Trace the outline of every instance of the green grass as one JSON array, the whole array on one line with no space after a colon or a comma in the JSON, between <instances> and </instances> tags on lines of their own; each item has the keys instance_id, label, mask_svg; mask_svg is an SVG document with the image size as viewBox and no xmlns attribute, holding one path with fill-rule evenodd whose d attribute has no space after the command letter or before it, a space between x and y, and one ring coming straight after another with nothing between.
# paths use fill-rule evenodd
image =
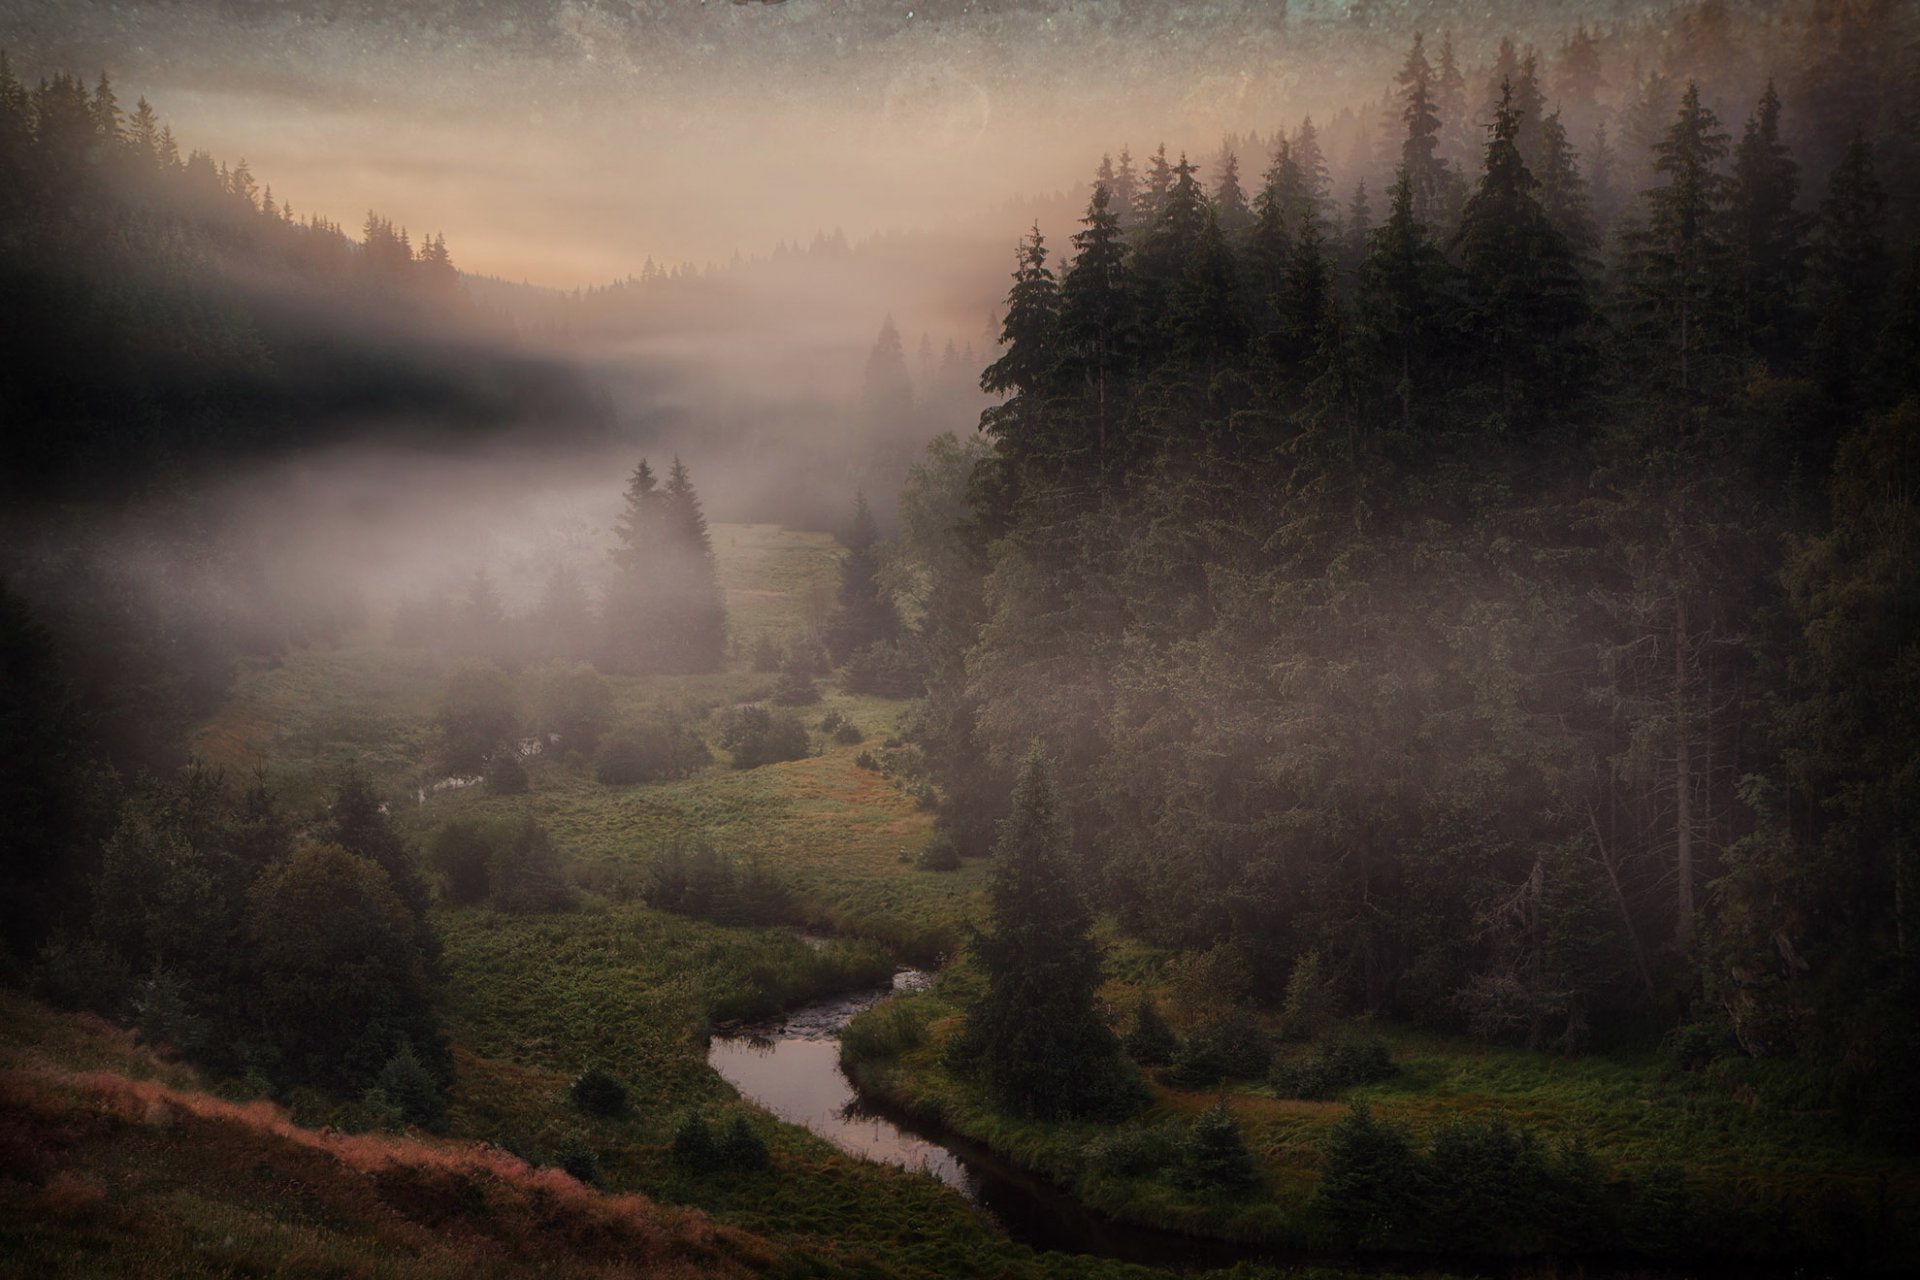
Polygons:
<instances>
[{"instance_id":1,"label":"green grass","mask_svg":"<svg viewBox=\"0 0 1920 1280\"><path fill-rule=\"evenodd\" d=\"M1920 1162L1867 1150L1830 1114L1800 1112L1741 1081L1675 1071L1659 1053L1569 1058L1360 1021L1340 1030L1386 1039L1400 1072L1387 1082L1352 1089L1343 1101L1317 1102L1277 1097L1261 1083L1227 1085L1229 1107L1265 1174L1264 1193L1237 1205L1184 1196L1160 1180L1107 1178L1089 1169L1084 1152L1100 1125L1022 1120L996 1109L977 1087L947 1072L940 1057L980 979L968 966L948 971L935 989L862 1015L841 1043L863 1088L933 1123L948 1127L1074 1190L1083 1200L1130 1221L1282 1246L1324 1246L1326 1229L1313 1207L1322 1141L1353 1100L1366 1100L1377 1116L1406 1128L1418 1148L1449 1122L1504 1120L1551 1143L1578 1138L1618 1176L1629 1180L1662 1163L1678 1164L1701 1209L1702 1231L1715 1231L1735 1255L1844 1245L1849 1215L1886 1219L1895 1240L1920 1241ZM1218 1097L1218 1089L1184 1091L1150 1081L1151 1106L1130 1123L1149 1125L1190 1120ZM1115 980L1101 993L1111 1008L1132 1008L1137 986ZM1138 946L1122 943L1111 969L1143 971L1147 958Z\"/></svg>"}]
</instances>

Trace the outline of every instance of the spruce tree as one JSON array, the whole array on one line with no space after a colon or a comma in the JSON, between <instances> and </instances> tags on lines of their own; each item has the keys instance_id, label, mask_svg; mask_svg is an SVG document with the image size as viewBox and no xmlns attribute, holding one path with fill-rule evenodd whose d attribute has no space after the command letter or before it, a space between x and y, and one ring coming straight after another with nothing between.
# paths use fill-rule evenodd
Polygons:
<instances>
[{"instance_id":1,"label":"spruce tree","mask_svg":"<svg viewBox=\"0 0 1920 1280\"><path fill-rule=\"evenodd\" d=\"M1540 393L1564 389L1574 352L1573 333L1588 318L1584 292L1569 245L1551 225L1535 194L1538 184L1522 160L1517 145L1519 116L1509 93L1495 110L1482 177L1465 206L1453 244L1464 275L1466 306L1464 329L1486 380L1497 386L1500 410L1510 424L1544 413L1550 406Z\"/></svg>"},{"instance_id":2,"label":"spruce tree","mask_svg":"<svg viewBox=\"0 0 1920 1280\"><path fill-rule=\"evenodd\" d=\"M986 975L985 990L970 1010L956 1056L972 1067L1000 1105L1019 1114L1045 1118L1113 1113L1128 1103L1132 1083L1114 1035L1099 1018L1095 997L1101 980L1099 954L1091 933L1092 917L1077 884L1049 765L1037 747L1028 756L1013 790L1011 815L1002 823L988 883L992 933L976 936L974 946Z\"/></svg>"},{"instance_id":3,"label":"spruce tree","mask_svg":"<svg viewBox=\"0 0 1920 1280\"><path fill-rule=\"evenodd\" d=\"M1734 153L1729 205L1731 264L1737 296L1736 318L1754 350L1777 359L1785 355L1793 339L1800 291L1808 252L1805 238L1810 220L1795 209L1800 187L1798 167L1780 137L1781 100L1770 81Z\"/></svg>"},{"instance_id":4,"label":"spruce tree","mask_svg":"<svg viewBox=\"0 0 1920 1280\"><path fill-rule=\"evenodd\" d=\"M825 641L835 663L845 663L855 651L871 644L897 640L901 621L892 601L879 580L878 531L863 493L857 493L852 523L843 541L847 553L842 561L838 605L827 626Z\"/></svg>"},{"instance_id":5,"label":"spruce tree","mask_svg":"<svg viewBox=\"0 0 1920 1280\"><path fill-rule=\"evenodd\" d=\"M1252 222L1251 210L1239 180L1237 155L1230 149L1225 149L1221 158L1220 175L1215 184L1213 198L1215 212L1221 231L1229 237L1238 237Z\"/></svg>"},{"instance_id":6,"label":"spruce tree","mask_svg":"<svg viewBox=\"0 0 1920 1280\"><path fill-rule=\"evenodd\" d=\"M1822 300L1813 353L1814 368L1829 396L1839 405L1850 406L1858 394L1858 377L1872 355L1889 265L1881 230L1889 197L1877 177L1872 149L1863 136L1856 134L1831 174L1815 232L1814 259Z\"/></svg>"},{"instance_id":7,"label":"spruce tree","mask_svg":"<svg viewBox=\"0 0 1920 1280\"><path fill-rule=\"evenodd\" d=\"M662 516L665 529L668 578L664 584L662 606L668 655L666 670L680 673L717 670L724 662L727 640L727 620L706 520L688 469L676 455L663 494Z\"/></svg>"},{"instance_id":8,"label":"spruce tree","mask_svg":"<svg viewBox=\"0 0 1920 1280\"><path fill-rule=\"evenodd\" d=\"M1439 354L1450 303L1445 291L1451 267L1416 213L1414 185L1406 169L1401 168L1392 191L1388 220L1370 236L1361 276L1358 302L1361 334L1378 372L1393 388L1403 430L1412 431L1418 387L1425 382L1429 366Z\"/></svg>"},{"instance_id":9,"label":"spruce tree","mask_svg":"<svg viewBox=\"0 0 1920 1280\"><path fill-rule=\"evenodd\" d=\"M1126 250L1111 193L1105 185L1096 187L1080 231L1073 236L1075 258L1058 289L1058 337L1064 374L1080 383L1091 421L1096 459L1104 467L1122 396L1122 380L1137 324Z\"/></svg>"},{"instance_id":10,"label":"spruce tree","mask_svg":"<svg viewBox=\"0 0 1920 1280\"><path fill-rule=\"evenodd\" d=\"M1441 119L1437 108L1435 74L1424 53L1422 36L1416 34L1412 48L1396 79L1402 99L1402 118L1407 130L1401 149L1400 171L1411 188L1413 217L1425 225L1433 225L1439 217L1443 206L1446 170L1439 153Z\"/></svg>"},{"instance_id":11,"label":"spruce tree","mask_svg":"<svg viewBox=\"0 0 1920 1280\"><path fill-rule=\"evenodd\" d=\"M1007 398L982 413L980 427L999 442L1001 453L1019 474L1033 459L1057 457L1061 443L1051 437L1051 422L1044 410L1045 385L1057 359L1059 292L1053 271L1046 266L1047 250L1037 224L1018 247L1016 266L999 340L1005 352L981 373L980 389Z\"/></svg>"},{"instance_id":12,"label":"spruce tree","mask_svg":"<svg viewBox=\"0 0 1920 1280\"><path fill-rule=\"evenodd\" d=\"M1701 364L1724 327L1723 264L1726 252L1721 223L1727 183L1716 167L1727 152L1727 137L1713 113L1701 104L1698 85L1689 81L1676 118L1653 149L1655 171L1664 181L1643 193L1647 220L1630 237L1632 288L1643 327L1653 344L1673 352L1671 375L1683 396L1699 389Z\"/></svg>"},{"instance_id":13,"label":"spruce tree","mask_svg":"<svg viewBox=\"0 0 1920 1280\"><path fill-rule=\"evenodd\" d=\"M1587 186L1579 170L1577 156L1557 111L1548 115L1542 124L1539 200L1549 222L1579 259L1588 261L1598 246Z\"/></svg>"}]
</instances>

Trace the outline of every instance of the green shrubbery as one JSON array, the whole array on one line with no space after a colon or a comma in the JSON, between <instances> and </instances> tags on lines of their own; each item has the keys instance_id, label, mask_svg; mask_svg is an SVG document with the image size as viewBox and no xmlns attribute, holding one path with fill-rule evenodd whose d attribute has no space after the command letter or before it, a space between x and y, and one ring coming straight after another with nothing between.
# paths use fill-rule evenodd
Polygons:
<instances>
[{"instance_id":1,"label":"green shrubbery","mask_svg":"<svg viewBox=\"0 0 1920 1280\"><path fill-rule=\"evenodd\" d=\"M1346 1244L1487 1255L1604 1249L1662 1255L1686 1251L1689 1233L1700 1229L1684 1182L1674 1165L1657 1166L1631 1182L1616 1178L1577 1140L1549 1149L1530 1132L1501 1121L1455 1121L1436 1132L1426 1152L1416 1152L1403 1129L1376 1119L1364 1103L1357 1102L1322 1142L1322 1176L1317 1205Z\"/></svg>"},{"instance_id":2,"label":"green shrubbery","mask_svg":"<svg viewBox=\"0 0 1920 1280\"><path fill-rule=\"evenodd\" d=\"M810 740L805 726L792 713L772 711L764 705L752 704L728 710L721 720L719 745L730 754L734 769L747 769L770 763L803 758L810 753Z\"/></svg>"},{"instance_id":3,"label":"green shrubbery","mask_svg":"<svg viewBox=\"0 0 1920 1280\"><path fill-rule=\"evenodd\" d=\"M1379 1039L1343 1039L1333 1041L1306 1058L1282 1059L1275 1063L1268 1080L1278 1096L1314 1100L1325 1100L1352 1086L1377 1082L1390 1078L1396 1071L1388 1046Z\"/></svg>"},{"instance_id":4,"label":"green shrubbery","mask_svg":"<svg viewBox=\"0 0 1920 1280\"><path fill-rule=\"evenodd\" d=\"M578 1109L588 1114L604 1117L618 1116L626 1109L628 1093L624 1085L603 1068L594 1065L580 1073L571 1083L568 1090L569 1101Z\"/></svg>"},{"instance_id":5,"label":"green shrubbery","mask_svg":"<svg viewBox=\"0 0 1920 1280\"><path fill-rule=\"evenodd\" d=\"M744 1114L736 1111L716 1135L702 1111L694 1109L684 1115L674 1129L670 1150L672 1162L685 1172L697 1175L720 1173L755 1173L765 1171L771 1164L767 1145Z\"/></svg>"},{"instance_id":6,"label":"green shrubbery","mask_svg":"<svg viewBox=\"0 0 1920 1280\"><path fill-rule=\"evenodd\" d=\"M641 892L643 900L651 907L718 923L738 925L777 923L791 914L791 894L756 858L737 859L723 854L704 842L688 847L676 840L651 861Z\"/></svg>"},{"instance_id":7,"label":"green shrubbery","mask_svg":"<svg viewBox=\"0 0 1920 1280\"><path fill-rule=\"evenodd\" d=\"M599 744L594 774L601 784L624 785L684 778L711 761L711 754L705 743L688 725L672 715L665 715L621 727Z\"/></svg>"},{"instance_id":8,"label":"green shrubbery","mask_svg":"<svg viewBox=\"0 0 1920 1280\"><path fill-rule=\"evenodd\" d=\"M577 894L546 829L530 817L481 825L459 818L443 824L428 843L427 862L442 878L442 898L452 906L486 902L501 910L517 912L568 910L577 904Z\"/></svg>"}]
</instances>

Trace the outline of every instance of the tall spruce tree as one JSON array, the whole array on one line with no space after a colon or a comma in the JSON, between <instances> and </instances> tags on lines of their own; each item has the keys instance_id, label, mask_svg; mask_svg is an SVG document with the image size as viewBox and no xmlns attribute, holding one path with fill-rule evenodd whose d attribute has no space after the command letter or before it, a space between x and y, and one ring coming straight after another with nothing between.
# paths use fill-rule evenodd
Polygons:
<instances>
[{"instance_id":1,"label":"tall spruce tree","mask_svg":"<svg viewBox=\"0 0 1920 1280\"><path fill-rule=\"evenodd\" d=\"M1393 389L1392 398L1398 403L1402 430L1413 431L1415 401L1433 361L1439 356L1449 308L1446 287L1451 267L1415 211L1414 183L1403 167L1393 185L1388 220L1370 236L1367 255L1361 271L1359 306L1361 334L1377 371Z\"/></svg>"},{"instance_id":2,"label":"tall spruce tree","mask_svg":"<svg viewBox=\"0 0 1920 1280\"><path fill-rule=\"evenodd\" d=\"M1795 208L1800 186L1798 168L1780 134L1781 100L1770 81L1734 153L1729 206L1731 265L1736 293L1736 317L1751 348L1777 361L1789 353L1795 337L1799 297L1808 252L1805 239L1810 220Z\"/></svg>"},{"instance_id":3,"label":"tall spruce tree","mask_svg":"<svg viewBox=\"0 0 1920 1280\"><path fill-rule=\"evenodd\" d=\"M1064 444L1053 436L1053 421L1045 411L1048 378L1057 363L1059 332L1059 288L1053 272L1046 264L1048 254L1038 225L1020 242L999 341L1005 351L980 374L980 389L1006 398L981 414L980 429L995 438L1014 470L1022 472L1033 458L1057 458Z\"/></svg>"},{"instance_id":4,"label":"tall spruce tree","mask_svg":"<svg viewBox=\"0 0 1920 1280\"><path fill-rule=\"evenodd\" d=\"M1072 237L1076 256L1058 289L1058 336L1063 374L1078 382L1091 424L1096 465L1105 466L1117 421L1123 381L1137 321L1121 225L1108 187L1096 187L1080 230Z\"/></svg>"},{"instance_id":5,"label":"tall spruce tree","mask_svg":"<svg viewBox=\"0 0 1920 1280\"><path fill-rule=\"evenodd\" d=\"M1222 232L1231 238L1238 238L1252 222L1252 213L1239 179L1237 156L1231 148L1225 148L1222 154L1212 197L1215 213Z\"/></svg>"},{"instance_id":6,"label":"tall spruce tree","mask_svg":"<svg viewBox=\"0 0 1920 1280\"><path fill-rule=\"evenodd\" d=\"M958 1056L970 1064L1001 1106L1017 1113L1045 1118L1111 1114L1128 1106L1137 1084L1121 1056L1117 1039L1099 1016L1095 996L1101 980L1099 952L1091 934L1092 917L1078 886L1049 763L1036 746L1022 766L993 857L988 897L993 932L975 937L974 946L986 974L985 990L969 1011Z\"/></svg>"},{"instance_id":7,"label":"tall spruce tree","mask_svg":"<svg viewBox=\"0 0 1920 1280\"><path fill-rule=\"evenodd\" d=\"M1396 79L1401 95L1401 116L1407 131L1401 147L1400 170L1411 190L1413 218L1426 225L1434 225L1442 212L1446 173L1445 164L1439 154L1441 119L1438 110L1436 76L1424 53L1423 37L1418 34Z\"/></svg>"},{"instance_id":8,"label":"tall spruce tree","mask_svg":"<svg viewBox=\"0 0 1920 1280\"><path fill-rule=\"evenodd\" d=\"M1463 210L1453 244L1463 272L1466 304L1465 330L1484 380L1496 387L1501 412L1510 425L1533 419L1564 406L1564 398L1545 399L1545 392L1564 392L1579 355L1573 338L1588 316L1584 290L1569 246L1551 224L1535 193L1539 184L1523 162L1517 146L1519 115L1510 93L1500 100L1490 131L1483 174Z\"/></svg>"},{"instance_id":9,"label":"tall spruce tree","mask_svg":"<svg viewBox=\"0 0 1920 1280\"><path fill-rule=\"evenodd\" d=\"M897 639L901 628L898 612L880 580L879 533L864 493L857 493L852 521L842 541L846 551L841 563L837 606L827 626L825 641L835 663L844 663L854 652L868 645Z\"/></svg>"},{"instance_id":10,"label":"tall spruce tree","mask_svg":"<svg viewBox=\"0 0 1920 1280\"><path fill-rule=\"evenodd\" d=\"M1726 256L1722 222L1727 183L1716 166L1726 156L1728 139L1714 114L1702 105L1697 83L1688 82L1677 115L1653 150L1655 172L1664 181L1644 192L1645 223L1630 236L1632 287L1644 329L1655 348L1671 352L1671 376L1683 396L1699 390L1703 360L1714 352L1726 326L1723 263Z\"/></svg>"}]
</instances>

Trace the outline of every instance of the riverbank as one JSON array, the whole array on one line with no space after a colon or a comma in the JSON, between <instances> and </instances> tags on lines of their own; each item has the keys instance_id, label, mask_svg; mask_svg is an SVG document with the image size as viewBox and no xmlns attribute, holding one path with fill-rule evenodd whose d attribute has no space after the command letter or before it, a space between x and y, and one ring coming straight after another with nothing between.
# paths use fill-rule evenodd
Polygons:
<instances>
[{"instance_id":1,"label":"riverbank","mask_svg":"<svg viewBox=\"0 0 1920 1280\"><path fill-rule=\"evenodd\" d=\"M846 1067L862 1093L936 1133L958 1134L1119 1221L1281 1254L1341 1257L1345 1241L1319 1195L1325 1143L1356 1101L1407 1135L1416 1159L1441 1135L1492 1125L1551 1160L1577 1148L1599 1173L1595 1202L1612 1214L1592 1258L1605 1265L1763 1274L1891 1274L1902 1270L1920 1236L1920 1181L1913 1162L1861 1151L1825 1117L1766 1109L1717 1082L1674 1071L1655 1053L1627 1059L1562 1059L1392 1028L1365 1027L1388 1044L1397 1068L1393 1078L1324 1103L1279 1097L1269 1085L1243 1082L1203 1091L1181 1090L1149 1077L1150 1104L1123 1125L1031 1121L1008 1116L945 1065L942 1049L958 1030L968 976L961 971L929 993L893 1002L857 1019L844 1042ZM1174 1167L1184 1129L1221 1096L1255 1159L1260 1184L1245 1195L1207 1194L1184 1186ZM1522 1247L1454 1258L1437 1249L1429 1257L1499 1271L1546 1252ZM1345 1256L1404 1264L1407 1254L1386 1244ZM1451 1185L1486 1173L1450 1168L1438 1171ZM1521 1221L1513 1234L1522 1240L1535 1229ZM1664 1213L1657 1237L1647 1224Z\"/></svg>"}]
</instances>

